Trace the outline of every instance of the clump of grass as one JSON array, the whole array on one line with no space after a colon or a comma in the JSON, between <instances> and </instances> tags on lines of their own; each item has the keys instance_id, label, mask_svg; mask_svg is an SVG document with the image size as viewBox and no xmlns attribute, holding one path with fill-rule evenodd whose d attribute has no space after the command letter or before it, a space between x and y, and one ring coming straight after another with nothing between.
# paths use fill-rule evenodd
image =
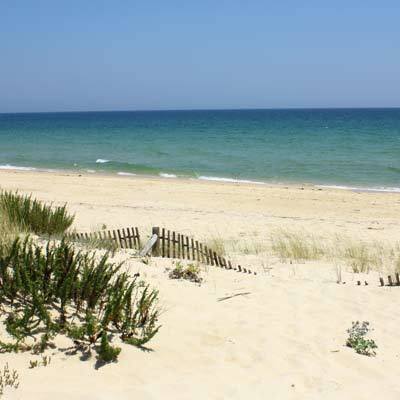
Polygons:
<instances>
[{"instance_id":1,"label":"clump of grass","mask_svg":"<svg viewBox=\"0 0 400 400\"><path fill-rule=\"evenodd\" d=\"M344 247L344 257L345 259L352 269L354 273L368 273L372 268L378 264L378 260L376 255L371 247L363 243L353 243Z\"/></svg>"},{"instance_id":2,"label":"clump of grass","mask_svg":"<svg viewBox=\"0 0 400 400\"><path fill-rule=\"evenodd\" d=\"M255 237L247 238L239 240L230 240L229 246L233 252L246 255L257 255L265 253L269 251L271 246L269 242L265 240L261 240Z\"/></svg>"},{"instance_id":3,"label":"clump of grass","mask_svg":"<svg viewBox=\"0 0 400 400\"><path fill-rule=\"evenodd\" d=\"M4 394L4 390L7 386L8 387L16 389L19 387L19 376L16 370L10 370L7 362L1 371L0 369L0 398Z\"/></svg>"},{"instance_id":4,"label":"clump of grass","mask_svg":"<svg viewBox=\"0 0 400 400\"><path fill-rule=\"evenodd\" d=\"M0 244L4 246L10 245L16 237L21 235L24 233L15 226L11 224L5 216L1 209L0 210Z\"/></svg>"},{"instance_id":5,"label":"clump of grass","mask_svg":"<svg viewBox=\"0 0 400 400\"><path fill-rule=\"evenodd\" d=\"M182 279L201 284L202 280L203 280L200 275L200 268L198 265L194 264L183 265L181 262L176 262L175 266L169 273L169 278L172 279Z\"/></svg>"},{"instance_id":6,"label":"clump of grass","mask_svg":"<svg viewBox=\"0 0 400 400\"><path fill-rule=\"evenodd\" d=\"M273 252L278 255L281 260L288 260L299 261L320 259L325 253L324 249L317 241L314 237L303 233L288 232L282 230L274 232L271 236L272 248Z\"/></svg>"},{"instance_id":7,"label":"clump of grass","mask_svg":"<svg viewBox=\"0 0 400 400\"><path fill-rule=\"evenodd\" d=\"M159 329L157 325L159 311L157 307L158 291L151 289L148 285L138 284L136 279L120 271L123 264L115 264L108 261L108 253L98 258L95 253L80 252L64 240L58 243L48 242L45 249L27 238L23 241L17 238L10 247L0 246L0 306L3 312L7 333L14 339L10 343L0 342L0 351L31 351L35 353L41 353L47 348L54 345L52 341L59 334L64 334L72 339L76 347L86 352L97 351L99 360L107 362L116 360L120 350L111 344L110 337L118 336L124 342L138 346L142 346L152 339ZM35 344L30 344L33 339Z\"/></svg>"},{"instance_id":8,"label":"clump of grass","mask_svg":"<svg viewBox=\"0 0 400 400\"><path fill-rule=\"evenodd\" d=\"M374 340L364 338L370 330L369 326L369 322L363 321L361 325L359 321L355 321L357 322L352 322L352 327L349 329L347 331L349 335L346 342L346 346L355 349L356 353L368 356L375 356L376 354L375 349L377 349L377 346Z\"/></svg>"},{"instance_id":9,"label":"clump of grass","mask_svg":"<svg viewBox=\"0 0 400 400\"><path fill-rule=\"evenodd\" d=\"M211 249L216 252L219 256L225 256L226 254L225 242L224 242L223 238L216 236L214 236L207 240L206 243L207 247Z\"/></svg>"},{"instance_id":10,"label":"clump of grass","mask_svg":"<svg viewBox=\"0 0 400 400\"><path fill-rule=\"evenodd\" d=\"M38 200L26 195L22 195L17 192L4 191L0 193L0 208L3 218L7 220L9 224L21 230L32 232L39 235L62 235L72 224L75 217L68 214L66 209L66 205L57 207L53 207L45 204Z\"/></svg>"}]
</instances>

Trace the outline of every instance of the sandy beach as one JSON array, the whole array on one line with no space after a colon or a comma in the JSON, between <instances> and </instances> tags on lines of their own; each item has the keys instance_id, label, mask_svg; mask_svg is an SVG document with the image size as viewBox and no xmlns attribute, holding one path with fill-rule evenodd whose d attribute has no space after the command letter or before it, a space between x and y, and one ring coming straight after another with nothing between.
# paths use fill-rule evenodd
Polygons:
<instances>
[{"instance_id":1,"label":"sandy beach","mask_svg":"<svg viewBox=\"0 0 400 400\"><path fill-rule=\"evenodd\" d=\"M280 261L266 252L258 254L226 254L252 266L259 273L255 276L209 267L202 268L204 281L201 286L185 281L170 280L164 270L172 265L169 259L152 258L149 265L144 264L127 249L117 254L116 259L125 261L128 268L159 289L162 310L160 331L151 342L149 352L125 345L118 362L95 370L93 360L81 361L77 357L50 350L52 360L50 366L28 369L30 354L2 354L2 360L20 373L20 387L3 397L13 399L167 399L398 399L400 395L398 375L400 355L398 334L400 287L378 287L378 272L354 275L343 266L342 280L347 284L338 284L333 262L321 260L292 263ZM377 241L394 244L400 240L400 194L344 191L305 185L258 185L143 177L123 177L89 174L0 171L0 188L32 194L39 199L57 204L68 203L68 209L76 215L74 229L87 232L106 227L138 226L146 235L155 226L165 227L205 240L210 237L218 237L230 242L268 242L276 229L293 230L315 235L321 240L336 237L370 242ZM370 335L378 344L377 357L361 356L345 345L348 329L355 320L369 321L373 330ZM356 286L357 279L368 280L368 286Z\"/></svg>"}]
</instances>

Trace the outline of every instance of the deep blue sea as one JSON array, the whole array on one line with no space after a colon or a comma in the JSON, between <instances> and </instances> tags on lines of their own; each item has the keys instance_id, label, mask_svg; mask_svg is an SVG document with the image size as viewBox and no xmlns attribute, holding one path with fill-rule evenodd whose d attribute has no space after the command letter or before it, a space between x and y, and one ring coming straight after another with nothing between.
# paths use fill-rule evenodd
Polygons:
<instances>
[{"instance_id":1,"label":"deep blue sea","mask_svg":"<svg viewBox=\"0 0 400 400\"><path fill-rule=\"evenodd\" d=\"M281 183L306 183L366 188L375 188L400 191L400 109L292 109L285 110L161 111L135 112L117 112L0 114L0 169L70 170L93 173L105 173L125 175L158 175L166 178L177 177Z\"/></svg>"}]
</instances>

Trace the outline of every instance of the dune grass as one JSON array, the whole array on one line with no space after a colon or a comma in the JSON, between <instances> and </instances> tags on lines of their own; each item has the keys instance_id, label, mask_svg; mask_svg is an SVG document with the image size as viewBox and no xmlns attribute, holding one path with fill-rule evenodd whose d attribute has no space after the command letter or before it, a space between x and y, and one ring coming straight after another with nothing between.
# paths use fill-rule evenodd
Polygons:
<instances>
[{"instance_id":1,"label":"dune grass","mask_svg":"<svg viewBox=\"0 0 400 400\"><path fill-rule=\"evenodd\" d=\"M393 244L371 240L367 241L347 236L319 236L303 231L293 231L286 229L274 229L268 237L262 239L257 235L240 239L224 239L220 237L214 237L212 243L216 243L216 248L223 249L224 254L244 256L256 256L266 258L277 258L282 262L292 262L296 263L308 261L323 260L334 264L348 267L355 273L366 273L370 271L387 272L400 272L400 243Z\"/></svg>"},{"instance_id":2,"label":"dune grass","mask_svg":"<svg viewBox=\"0 0 400 400\"><path fill-rule=\"evenodd\" d=\"M360 243L354 242L345 245L342 251L342 255L347 264L351 267L354 273L367 273L371 270L381 269L383 264L383 260L385 249L381 247L376 243L372 244L371 242L370 244L359 242Z\"/></svg>"},{"instance_id":3,"label":"dune grass","mask_svg":"<svg viewBox=\"0 0 400 400\"><path fill-rule=\"evenodd\" d=\"M305 233L284 231L285 230L279 230L271 234L271 248L273 253L279 256L280 260L290 260L297 261L314 260L322 258L326 254L326 250L314 236Z\"/></svg>"},{"instance_id":4,"label":"dune grass","mask_svg":"<svg viewBox=\"0 0 400 400\"><path fill-rule=\"evenodd\" d=\"M74 216L67 213L66 205L55 207L47 205L40 201L29 196L20 194L18 192L2 191L0 194L0 212L2 217L3 223L13 227L18 230L27 231L40 235L46 235L51 236L64 234L74 221Z\"/></svg>"},{"instance_id":5,"label":"dune grass","mask_svg":"<svg viewBox=\"0 0 400 400\"><path fill-rule=\"evenodd\" d=\"M211 249L221 256L225 256L226 254L226 250L225 246L226 244L223 238L219 236L215 235L211 237L206 241L206 243L207 247Z\"/></svg>"}]
</instances>

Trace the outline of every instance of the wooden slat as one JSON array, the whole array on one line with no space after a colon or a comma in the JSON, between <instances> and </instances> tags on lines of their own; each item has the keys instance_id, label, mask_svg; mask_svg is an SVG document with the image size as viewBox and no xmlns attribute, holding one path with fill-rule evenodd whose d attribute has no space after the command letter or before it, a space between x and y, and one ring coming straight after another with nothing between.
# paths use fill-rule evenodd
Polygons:
<instances>
[{"instance_id":1,"label":"wooden slat","mask_svg":"<svg viewBox=\"0 0 400 400\"><path fill-rule=\"evenodd\" d=\"M206 263L209 265L211 264L212 266L210 259L209 251L208 246L205 245L204 248L205 255L206 259Z\"/></svg>"},{"instance_id":2,"label":"wooden slat","mask_svg":"<svg viewBox=\"0 0 400 400\"><path fill-rule=\"evenodd\" d=\"M133 248L135 248L139 249L140 247L137 240L135 232L135 228L133 227L130 228L132 238L132 242Z\"/></svg>"},{"instance_id":3,"label":"wooden slat","mask_svg":"<svg viewBox=\"0 0 400 400\"><path fill-rule=\"evenodd\" d=\"M161 256L164 257L165 257L165 228L162 228L161 241Z\"/></svg>"},{"instance_id":4,"label":"wooden slat","mask_svg":"<svg viewBox=\"0 0 400 400\"><path fill-rule=\"evenodd\" d=\"M396 280L396 285L400 285L400 278L399 273L396 272L395 274Z\"/></svg>"},{"instance_id":5,"label":"wooden slat","mask_svg":"<svg viewBox=\"0 0 400 400\"><path fill-rule=\"evenodd\" d=\"M388 278L389 286L392 286L393 284L391 275L388 275Z\"/></svg>"},{"instance_id":6,"label":"wooden slat","mask_svg":"<svg viewBox=\"0 0 400 400\"><path fill-rule=\"evenodd\" d=\"M181 259L185 259L185 254L184 239L184 235L181 234L180 236L181 246L181 253L180 257Z\"/></svg>"},{"instance_id":7,"label":"wooden slat","mask_svg":"<svg viewBox=\"0 0 400 400\"><path fill-rule=\"evenodd\" d=\"M172 241L173 245L172 252L172 257L175 258L176 258L176 234L174 230L172 233Z\"/></svg>"},{"instance_id":8,"label":"wooden slat","mask_svg":"<svg viewBox=\"0 0 400 400\"><path fill-rule=\"evenodd\" d=\"M123 248L124 248L122 239L122 235L120 229L117 229L118 241L119 239L120 247Z\"/></svg>"},{"instance_id":9,"label":"wooden slat","mask_svg":"<svg viewBox=\"0 0 400 400\"><path fill-rule=\"evenodd\" d=\"M129 242L129 231L128 231L124 229L122 229L123 236L124 240L125 248L131 248Z\"/></svg>"},{"instance_id":10,"label":"wooden slat","mask_svg":"<svg viewBox=\"0 0 400 400\"><path fill-rule=\"evenodd\" d=\"M121 229L121 240L123 243L123 247L126 248L127 248L127 244L126 237L125 229L123 229L125 228Z\"/></svg>"},{"instance_id":11,"label":"wooden slat","mask_svg":"<svg viewBox=\"0 0 400 400\"><path fill-rule=\"evenodd\" d=\"M181 234L179 234L179 257L180 259L184 259L184 254L183 239L183 235Z\"/></svg>"},{"instance_id":12,"label":"wooden slat","mask_svg":"<svg viewBox=\"0 0 400 400\"><path fill-rule=\"evenodd\" d=\"M201 243L199 244L200 248L200 260L203 264L204 262L204 257L203 244Z\"/></svg>"},{"instance_id":13,"label":"wooden slat","mask_svg":"<svg viewBox=\"0 0 400 400\"><path fill-rule=\"evenodd\" d=\"M112 231L114 239L114 240L116 244L116 245L119 249L121 247L121 243L120 242L116 231L114 230Z\"/></svg>"},{"instance_id":14,"label":"wooden slat","mask_svg":"<svg viewBox=\"0 0 400 400\"><path fill-rule=\"evenodd\" d=\"M196 239L195 243L196 249L196 257L198 262L201 262L200 254L199 249L199 243Z\"/></svg>"},{"instance_id":15,"label":"wooden slat","mask_svg":"<svg viewBox=\"0 0 400 400\"><path fill-rule=\"evenodd\" d=\"M208 249L209 258L210 262L210 263L213 267L215 264L213 254L211 249Z\"/></svg>"},{"instance_id":16,"label":"wooden slat","mask_svg":"<svg viewBox=\"0 0 400 400\"><path fill-rule=\"evenodd\" d=\"M158 240L158 237L155 233L144 246L141 250L139 254L140 257L146 256L152 249L155 244Z\"/></svg>"},{"instance_id":17,"label":"wooden slat","mask_svg":"<svg viewBox=\"0 0 400 400\"><path fill-rule=\"evenodd\" d=\"M131 231L133 236L133 240L135 248L140 249L140 243L139 238L136 232L136 229L138 228L132 227L131 226Z\"/></svg>"},{"instance_id":18,"label":"wooden slat","mask_svg":"<svg viewBox=\"0 0 400 400\"><path fill-rule=\"evenodd\" d=\"M167 257L170 258L171 258L171 234L169 229L167 232Z\"/></svg>"},{"instance_id":19,"label":"wooden slat","mask_svg":"<svg viewBox=\"0 0 400 400\"><path fill-rule=\"evenodd\" d=\"M133 244L132 235L130 231L130 229L128 226L126 229L126 238L128 245L128 246L130 249L134 248Z\"/></svg>"},{"instance_id":20,"label":"wooden slat","mask_svg":"<svg viewBox=\"0 0 400 400\"><path fill-rule=\"evenodd\" d=\"M194 240L192 237L190 242L191 244L191 250L192 260L193 260L197 259L195 257L195 249Z\"/></svg>"},{"instance_id":21,"label":"wooden slat","mask_svg":"<svg viewBox=\"0 0 400 400\"><path fill-rule=\"evenodd\" d=\"M135 227L135 232L136 240L137 248L140 248L141 247L141 243L139 231L137 227Z\"/></svg>"},{"instance_id":22,"label":"wooden slat","mask_svg":"<svg viewBox=\"0 0 400 400\"><path fill-rule=\"evenodd\" d=\"M185 237L185 243L186 255L186 259L190 260L189 244L189 239L186 235Z\"/></svg>"},{"instance_id":23,"label":"wooden slat","mask_svg":"<svg viewBox=\"0 0 400 400\"><path fill-rule=\"evenodd\" d=\"M153 247L152 248L152 255L157 256L159 256L160 252L160 239L159 241L160 233L160 228L158 227L153 227L152 230L152 235L157 235L157 239Z\"/></svg>"}]
</instances>

